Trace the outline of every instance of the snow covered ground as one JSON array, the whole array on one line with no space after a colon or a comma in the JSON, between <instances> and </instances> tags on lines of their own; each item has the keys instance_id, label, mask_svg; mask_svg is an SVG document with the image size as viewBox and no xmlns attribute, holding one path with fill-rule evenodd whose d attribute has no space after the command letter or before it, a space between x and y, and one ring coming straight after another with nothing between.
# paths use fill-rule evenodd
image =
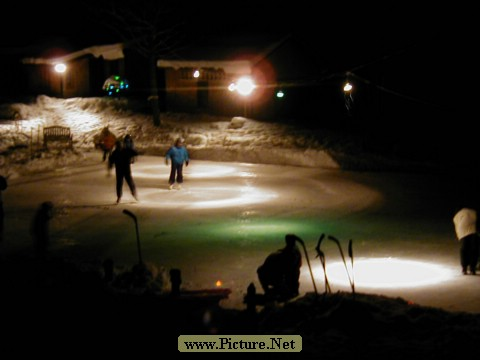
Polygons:
<instances>
[{"instance_id":1,"label":"snow covered ground","mask_svg":"<svg viewBox=\"0 0 480 360\"><path fill-rule=\"evenodd\" d=\"M11 105L18 114L18 120L3 121L1 129L0 153L9 153L8 149L17 149L21 147L39 147L42 143L42 130L44 126L59 125L69 127L72 131L75 148L80 154L62 154L62 164L81 161L82 152L93 150L93 139L106 125L118 138L130 133L134 138L137 149L144 154L153 155L162 155L178 136L184 137L193 158L218 161L232 161L334 168L338 168L338 164L326 153L318 139L310 132L285 125L261 122L240 117L232 118L215 117L201 114L195 115L167 113L162 115L162 128L153 127L151 116L130 111L126 100L115 98L75 98L66 100L40 96L34 103L26 104L20 103ZM18 169L14 166L15 156L23 156L18 151L12 155L6 171L13 177L17 171L38 171L42 167L55 168L58 160L50 154L43 154L41 159L23 165Z\"/></svg>"},{"instance_id":2,"label":"snow covered ground","mask_svg":"<svg viewBox=\"0 0 480 360\"><path fill-rule=\"evenodd\" d=\"M340 358L351 353L382 357L391 350L403 355L451 354L462 344L471 349L478 334L480 309L478 276L462 276L459 268L458 245L454 238L452 212L461 194L476 184L461 183L456 173L349 172L343 170L326 149L327 138L281 124L264 123L249 119L164 114L162 128L154 128L148 116L129 111L119 99L56 99L40 96L34 104L15 104L21 119L1 122L0 127L1 174L9 177L10 186L3 194L6 211L5 238L2 243L2 253L6 259L17 251L27 253L32 248L27 226L39 202L49 200L55 204L56 212L51 224L53 254L99 266L105 258L113 258L119 272L138 261L133 222L121 212L126 208L138 216L143 257L159 269L181 268L184 289L230 288L231 296L220 304L235 313L244 310L243 297L250 281L259 289L255 271L267 255L283 245L283 236L290 231L304 239L308 256L302 266L300 299L284 306L278 306L265 312L254 330L259 332L303 334L305 354L323 354L321 358ZM114 180L109 176L99 150L93 149L93 138L106 124L118 137L131 133L141 154L132 168L139 191L139 203L129 197L127 187L121 205L115 205ZM192 158L182 190L167 190L168 169L162 156L178 135L184 137ZM42 127L56 124L71 127L74 139L74 151L59 149L40 151ZM340 291L347 295L330 298L334 303L311 301L315 291L324 294L324 274L314 248L322 232L328 237L321 246L326 255L328 277L334 293ZM373 324L373 331L358 344L351 331L357 333L368 323ZM357 300L352 303L346 269L355 275ZM344 266L336 245L328 236L337 237L343 247L348 266ZM225 318L233 320L219 330L232 331L239 318L226 312ZM352 268L346 250L349 239L353 242L354 263ZM309 262L317 289L312 283ZM434 306L443 310L421 307Z\"/></svg>"}]
</instances>

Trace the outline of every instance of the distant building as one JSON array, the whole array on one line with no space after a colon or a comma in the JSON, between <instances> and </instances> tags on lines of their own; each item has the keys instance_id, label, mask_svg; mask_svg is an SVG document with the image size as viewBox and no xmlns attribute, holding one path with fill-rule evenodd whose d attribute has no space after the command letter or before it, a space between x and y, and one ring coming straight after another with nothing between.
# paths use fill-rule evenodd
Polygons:
<instances>
[{"instance_id":1,"label":"distant building","mask_svg":"<svg viewBox=\"0 0 480 360\"><path fill-rule=\"evenodd\" d=\"M21 60L25 67L27 83L27 93L42 94L59 97L79 97L98 96L103 95L103 84L108 77L114 74L124 76L125 71L123 45L122 43L108 45L94 46L87 48L61 56L44 58L40 57L36 58L24 58ZM66 64L66 72L60 73L55 71L55 64Z\"/></svg>"},{"instance_id":2,"label":"distant building","mask_svg":"<svg viewBox=\"0 0 480 360\"><path fill-rule=\"evenodd\" d=\"M275 36L243 35L239 37L228 36L199 41L158 58L156 64L160 107L162 111L181 112L200 112L228 116L245 116L260 119L294 120L327 119L332 117L318 115L333 106L343 107L343 94L339 91L333 92L317 84L322 71L318 64L317 51L313 51L311 44L306 44L291 35L281 37ZM57 56L22 57L25 75L25 93L32 95L45 95L61 97L82 97L105 96L104 85L107 79L117 75L128 80L130 95L146 99L150 96L150 75L146 59L122 43L93 46ZM251 77L256 87L249 96L243 96L237 91L232 91L232 85L245 76ZM55 73L54 66L59 63L65 63L68 69L63 73ZM339 104L335 104L332 93L338 98Z\"/></svg>"},{"instance_id":3,"label":"distant building","mask_svg":"<svg viewBox=\"0 0 480 360\"><path fill-rule=\"evenodd\" d=\"M209 112L221 115L230 115L234 113L242 114L246 109L244 108L249 99L241 96L236 92L229 90L229 86L243 76L252 76L252 66L249 60L234 60L230 61L218 60L167 60L161 59L156 62L158 67L165 71L165 103L169 111Z\"/></svg>"},{"instance_id":4,"label":"distant building","mask_svg":"<svg viewBox=\"0 0 480 360\"><path fill-rule=\"evenodd\" d=\"M215 39L208 42L188 47L176 53L174 58L158 58L157 66L165 71L165 103L168 111L191 111L206 112L218 115L242 115L265 119L282 117L287 118L299 113L297 105L301 105L300 112L309 109L315 103L314 94L311 90L318 69L314 60L309 54L307 49L293 37L289 35L282 38L271 39L256 37L249 39L244 37L237 39L231 37L224 39ZM243 77L251 77L256 87L249 96L242 96L236 91L231 91L231 86Z\"/></svg>"}]
</instances>

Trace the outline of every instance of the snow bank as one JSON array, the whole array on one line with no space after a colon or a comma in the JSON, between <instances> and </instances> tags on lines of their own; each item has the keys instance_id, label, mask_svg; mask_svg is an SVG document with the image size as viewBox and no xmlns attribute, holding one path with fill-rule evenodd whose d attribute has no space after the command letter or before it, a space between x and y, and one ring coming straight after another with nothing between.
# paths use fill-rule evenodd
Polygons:
<instances>
[{"instance_id":1,"label":"snow bank","mask_svg":"<svg viewBox=\"0 0 480 360\"><path fill-rule=\"evenodd\" d=\"M3 173L29 172L28 167L34 167L37 172L43 166L47 169L55 168L55 161L59 161L58 166L81 161L83 153L94 151L93 139L106 125L118 138L130 134L134 139L135 145L141 154L163 156L179 135L185 139L192 158L202 160L259 163L308 167L339 168L338 164L329 154L319 141L310 132L283 124L258 121L241 117L231 118L197 114L163 113L161 119L162 125L155 128L150 115L136 110L128 100L115 98L82 98L60 99L43 96L39 96L34 103L17 103L11 105L18 114L18 119L0 122L0 168ZM72 131L75 151L71 152L57 149L48 151L56 153L46 153L42 147L43 140L42 128L53 125L68 126ZM68 156L73 158L70 162Z\"/></svg>"}]
</instances>

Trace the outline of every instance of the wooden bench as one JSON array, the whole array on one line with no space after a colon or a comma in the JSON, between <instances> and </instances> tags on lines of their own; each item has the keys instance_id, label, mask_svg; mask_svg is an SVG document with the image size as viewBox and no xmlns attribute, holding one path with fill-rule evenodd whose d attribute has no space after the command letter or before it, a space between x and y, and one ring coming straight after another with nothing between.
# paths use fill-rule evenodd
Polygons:
<instances>
[{"instance_id":1,"label":"wooden bench","mask_svg":"<svg viewBox=\"0 0 480 360\"><path fill-rule=\"evenodd\" d=\"M43 139L44 147L48 149L48 142L58 142L65 143L68 148L73 148L73 137L69 127L57 126L52 126L43 128Z\"/></svg>"}]
</instances>

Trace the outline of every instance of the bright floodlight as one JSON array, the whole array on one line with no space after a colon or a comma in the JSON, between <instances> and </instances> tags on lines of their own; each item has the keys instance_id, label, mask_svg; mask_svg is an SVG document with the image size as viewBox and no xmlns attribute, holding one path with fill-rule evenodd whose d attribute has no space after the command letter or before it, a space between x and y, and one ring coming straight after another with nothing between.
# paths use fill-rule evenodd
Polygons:
<instances>
[{"instance_id":1,"label":"bright floodlight","mask_svg":"<svg viewBox=\"0 0 480 360\"><path fill-rule=\"evenodd\" d=\"M67 68L65 64L61 63L59 63L54 66L54 70L58 73L63 73L65 72Z\"/></svg>"},{"instance_id":2,"label":"bright floodlight","mask_svg":"<svg viewBox=\"0 0 480 360\"><path fill-rule=\"evenodd\" d=\"M197 78L201 75L200 74L199 70L195 70L193 74L194 79L195 78Z\"/></svg>"},{"instance_id":3,"label":"bright floodlight","mask_svg":"<svg viewBox=\"0 0 480 360\"><path fill-rule=\"evenodd\" d=\"M350 92L352 90L353 86L348 82L344 85L343 91L344 89L344 92Z\"/></svg>"},{"instance_id":4,"label":"bright floodlight","mask_svg":"<svg viewBox=\"0 0 480 360\"><path fill-rule=\"evenodd\" d=\"M237 81L236 88L240 95L247 96L251 94L255 88L255 85L253 81L250 77L242 77Z\"/></svg>"},{"instance_id":5,"label":"bright floodlight","mask_svg":"<svg viewBox=\"0 0 480 360\"><path fill-rule=\"evenodd\" d=\"M391 258L364 258L362 259L354 259L353 272L356 287L375 288L410 288L437 284L452 279L455 274L452 270L438 264L430 263L418 260L406 260ZM333 262L329 265L327 260L326 272L330 285L340 285L349 286L347 271L344 262ZM320 265L315 271L319 279L323 277L323 270ZM348 272L352 274L351 262L347 260Z\"/></svg>"},{"instance_id":6,"label":"bright floodlight","mask_svg":"<svg viewBox=\"0 0 480 360\"><path fill-rule=\"evenodd\" d=\"M283 98L284 96L284 92L281 90L279 90L276 95L278 99L279 98Z\"/></svg>"}]
</instances>

